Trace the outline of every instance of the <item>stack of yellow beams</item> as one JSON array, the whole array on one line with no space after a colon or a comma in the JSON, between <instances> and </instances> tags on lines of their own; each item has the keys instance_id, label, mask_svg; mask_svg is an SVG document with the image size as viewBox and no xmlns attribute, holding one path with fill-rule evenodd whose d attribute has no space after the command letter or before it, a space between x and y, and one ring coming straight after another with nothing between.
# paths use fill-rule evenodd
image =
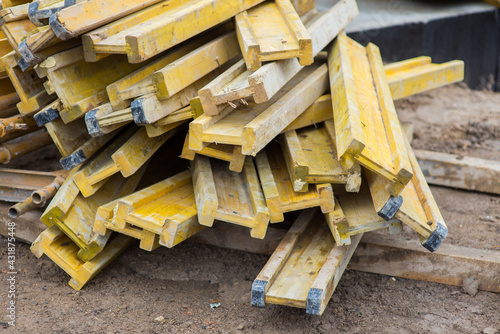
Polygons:
<instances>
[{"instance_id":1,"label":"stack of yellow beams","mask_svg":"<svg viewBox=\"0 0 500 334\"><path fill-rule=\"evenodd\" d=\"M321 315L364 232L385 229L398 234L404 223L417 232L424 247L433 252L447 236L447 229L401 125L392 101L463 80L464 64L460 60L434 65L429 57L420 57L384 66L376 45L362 46L343 32L359 11L354 0L340 0L324 13L317 13L314 1L264 0L108 0L104 9L100 0L75 1L42 0L7 7L1 11L0 60L0 114L4 125L1 142L15 139L25 146L0 145L0 150L11 150L5 161L53 142L61 154L60 164L68 171L63 182L56 187L41 219L48 227L31 246L35 256L47 255L71 276L70 286L78 290L137 238L141 248L150 251L160 246L172 247L214 224L215 220L247 227L252 238L264 239L269 224L297 219L253 284L252 305L263 307L267 302L305 308L309 314ZM153 168L158 157L167 168ZM36 131L38 137L18 138Z\"/></svg>"}]
</instances>

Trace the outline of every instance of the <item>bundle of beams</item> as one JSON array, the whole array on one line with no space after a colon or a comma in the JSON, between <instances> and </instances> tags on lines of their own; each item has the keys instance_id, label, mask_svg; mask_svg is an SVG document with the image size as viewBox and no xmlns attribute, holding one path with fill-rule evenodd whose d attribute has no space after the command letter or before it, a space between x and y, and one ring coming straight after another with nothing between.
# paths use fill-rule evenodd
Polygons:
<instances>
[{"instance_id":1,"label":"bundle of beams","mask_svg":"<svg viewBox=\"0 0 500 334\"><path fill-rule=\"evenodd\" d=\"M264 241L271 224L295 221L281 237L266 265L255 279L251 292L251 304L260 308L270 303L304 308L308 314L322 315L365 231L384 230L396 235L405 225L418 233L422 247L434 253L449 233L425 177L442 184L438 175L423 171L416 159L424 159L425 167L440 157L421 151L412 151L410 134L401 126L393 101L463 80L465 66L460 59L437 65L425 56L384 65L377 45L362 46L343 31L359 12L355 0L339 0L326 12L318 13L314 1L265 0L108 0L104 9L100 0L72 1L38 1L2 8L0 18L0 162L5 163L51 144L60 154L60 170L46 172L6 169L0 170L0 199L19 203L12 208L15 216L42 206L41 221L47 226L30 248L37 257L47 255L71 277L70 286L80 289L137 238L141 249L152 251L159 247L173 247L203 231L212 230L212 238L217 239L216 225L237 224L257 243Z\"/></svg>"}]
</instances>

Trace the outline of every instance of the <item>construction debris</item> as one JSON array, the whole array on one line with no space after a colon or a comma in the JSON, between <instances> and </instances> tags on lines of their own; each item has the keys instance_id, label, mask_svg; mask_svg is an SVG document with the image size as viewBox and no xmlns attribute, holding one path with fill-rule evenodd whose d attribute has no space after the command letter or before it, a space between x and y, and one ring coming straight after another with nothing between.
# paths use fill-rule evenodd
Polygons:
<instances>
[{"instance_id":1,"label":"construction debris","mask_svg":"<svg viewBox=\"0 0 500 334\"><path fill-rule=\"evenodd\" d=\"M38 257L46 255L71 276L70 285L78 291L137 238L141 249L152 251L160 246L172 247L191 237L220 245L217 224L241 225L254 240L234 247L251 251L254 244L272 257L252 284L252 305L262 307L269 303L305 308L308 314L321 315L365 232L383 229L397 235L405 224L419 233L421 246L434 253L446 237L448 231L425 178L437 183L499 193L494 182L500 172L483 162L449 159L431 152L413 151L392 101L463 80L464 64L458 60L434 65L429 57L419 57L384 66L378 47L372 44L364 47L346 35L344 29L358 13L355 0L341 0L324 13L317 13L314 1L210 0L160 0L108 1L103 11L101 1L40 1L4 8L1 12L0 85L0 162L4 163L54 142L62 157L60 163L67 172L37 172L1 169L1 199L18 203L9 211L14 218L38 206L46 207L40 219L47 227L32 244L32 252ZM386 250L369 254L386 265L378 268L355 261L354 268L459 285L458 281L391 266ZM481 169L473 185L447 181L438 164L447 171L457 164L467 173ZM395 236L384 238L382 245L366 236L361 253L381 245L419 252ZM268 224L284 222L291 211L299 216L288 231L278 232ZM498 290L482 273L480 288ZM159 170L148 163L160 155L166 160Z\"/></svg>"}]
</instances>

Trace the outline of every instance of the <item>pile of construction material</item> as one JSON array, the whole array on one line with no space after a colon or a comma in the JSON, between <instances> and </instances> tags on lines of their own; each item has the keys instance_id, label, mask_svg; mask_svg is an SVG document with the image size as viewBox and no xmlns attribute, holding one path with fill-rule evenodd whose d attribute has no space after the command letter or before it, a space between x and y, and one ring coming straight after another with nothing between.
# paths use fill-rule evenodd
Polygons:
<instances>
[{"instance_id":1,"label":"pile of construction material","mask_svg":"<svg viewBox=\"0 0 500 334\"><path fill-rule=\"evenodd\" d=\"M463 80L464 63L458 60L436 65L426 56L384 66L378 49L373 43L365 47L345 35L344 29L359 12L354 0L340 0L327 12L317 13L314 1L263 0L108 0L104 6L101 0L41 0L23 4L5 1L1 15L1 137L0 156L4 162L54 142L62 156L60 162L64 170L36 175L39 182L27 183L10 212L14 217L38 206L48 205L40 219L48 227L31 246L37 258L45 254L71 276L70 286L80 289L137 238L141 248L150 251L160 246L172 247L214 224L215 220L247 227L252 238L265 239L268 224L284 222L289 212L298 212L294 223L252 286L252 304L258 306L273 303L305 308L310 315L322 313L364 232L385 229L397 234L405 223L420 235L422 246L433 252L447 236L447 229L410 145L409 132L399 122L393 100ZM4 170L12 179L37 174L26 171Z\"/></svg>"}]
</instances>

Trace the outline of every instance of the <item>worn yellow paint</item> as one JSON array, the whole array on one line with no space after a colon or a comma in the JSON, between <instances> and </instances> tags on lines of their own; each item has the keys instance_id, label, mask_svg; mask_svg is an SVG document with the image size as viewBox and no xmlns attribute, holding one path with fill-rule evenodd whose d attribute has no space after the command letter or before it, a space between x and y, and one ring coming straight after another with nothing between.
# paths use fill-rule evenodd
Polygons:
<instances>
[{"instance_id":1,"label":"worn yellow paint","mask_svg":"<svg viewBox=\"0 0 500 334\"><path fill-rule=\"evenodd\" d=\"M30 20L26 16L26 18L19 20L3 23L0 27L3 33L18 56L20 56L18 49L18 46L27 35L32 31L38 27L32 24Z\"/></svg>"},{"instance_id":2,"label":"worn yellow paint","mask_svg":"<svg viewBox=\"0 0 500 334\"><path fill-rule=\"evenodd\" d=\"M204 111L208 115L217 115L230 102L251 98L255 103L264 103L270 99L293 77L303 68L297 59L293 58L267 63L255 72L246 71L245 61L239 62L199 92ZM324 48L358 15L358 9L355 0L340 0L328 10L318 15L305 25L312 41L312 56L316 56ZM263 24L259 21L258 25Z\"/></svg>"},{"instance_id":3,"label":"worn yellow paint","mask_svg":"<svg viewBox=\"0 0 500 334\"><path fill-rule=\"evenodd\" d=\"M246 155L255 155L273 139L320 96L326 91L328 84L326 64L320 65L314 64L306 67L287 83L281 92L276 95L275 100L257 105L251 102L249 106L243 105L234 110L230 106L218 115L213 117L203 115L195 119L190 125L189 149L199 151L209 143L218 143L242 146L242 153ZM302 99L296 99L299 95Z\"/></svg>"},{"instance_id":4,"label":"worn yellow paint","mask_svg":"<svg viewBox=\"0 0 500 334\"><path fill-rule=\"evenodd\" d=\"M311 38L294 8L289 0L277 0L262 3L235 16L235 23L238 39L248 70L255 71L261 67L263 61L268 61L284 59L297 58L302 66L310 65L313 61L312 46Z\"/></svg>"},{"instance_id":5,"label":"worn yellow paint","mask_svg":"<svg viewBox=\"0 0 500 334\"><path fill-rule=\"evenodd\" d=\"M120 175L116 175L107 180L105 185L100 188L93 196L86 198L83 197L75 183L73 177L78 168L75 168L73 172L69 175L44 212L40 219L45 224L49 227L55 225L71 239L80 249L77 255L82 261L89 261L102 251L109 239L111 232L103 236L97 234L92 231L96 210L100 206L117 198L122 197L133 192L141 178L144 171L144 167L140 172L135 173L132 177L125 179Z\"/></svg>"},{"instance_id":6,"label":"worn yellow paint","mask_svg":"<svg viewBox=\"0 0 500 334\"><path fill-rule=\"evenodd\" d=\"M63 157L67 157L90 139L90 137L87 132L83 120L76 121L66 125L60 118L58 118L44 125L56 146Z\"/></svg>"},{"instance_id":7,"label":"worn yellow paint","mask_svg":"<svg viewBox=\"0 0 500 334\"><path fill-rule=\"evenodd\" d=\"M200 151L194 151L189 148L189 132L186 136L181 155L180 157L184 159L190 160L194 160L196 154L198 154L217 159L229 162L229 170L236 172L241 172L243 168L245 161L245 156L241 152L241 146L234 145L218 144L212 144L208 145Z\"/></svg>"},{"instance_id":8,"label":"worn yellow paint","mask_svg":"<svg viewBox=\"0 0 500 334\"><path fill-rule=\"evenodd\" d=\"M341 33L335 42L330 48L328 56L332 97L333 115L335 126L337 154L340 162L348 169L352 168L355 164L359 164L387 179L389 183L387 189L392 196L398 196L412 177L411 167L406 150L403 137L385 74L383 70L382 62L378 48L371 43L365 48L345 35Z\"/></svg>"},{"instance_id":9,"label":"worn yellow paint","mask_svg":"<svg viewBox=\"0 0 500 334\"><path fill-rule=\"evenodd\" d=\"M308 313L321 315L326 307L349 261L361 238L362 234L355 236L350 246L337 246L323 218L315 212L309 214L306 210L297 220L278 246L276 250L255 280L265 282L265 303L277 304L307 309ZM316 297L315 293L320 293Z\"/></svg>"},{"instance_id":10,"label":"worn yellow paint","mask_svg":"<svg viewBox=\"0 0 500 334\"><path fill-rule=\"evenodd\" d=\"M56 98L54 95L51 96L47 94L43 85L43 79L37 77L36 73L32 70L28 69L24 73L17 64L18 58L13 50L12 52L0 58L1 66L7 74L21 101L16 105L20 113L25 114L38 111L47 104Z\"/></svg>"},{"instance_id":11,"label":"worn yellow paint","mask_svg":"<svg viewBox=\"0 0 500 334\"><path fill-rule=\"evenodd\" d=\"M295 192L293 183L289 175L283 154L278 144L273 142L256 156L256 163L264 194L271 217L271 223L275 223L284 221L283 213L293 211L319 206L323 213L332 212L334 208L333 190L330 184L315 184L310 186L307 192Z\"/></svg>"},{"instance_id":12,"label":"worn yellow paint","mask_svg":"<svg viewBox=\"0 0 500 334\"><path fill-rule=\"evenodd\" d=\"M263 0L190 0L186 1L178 0L168 0L106 25L84 36L85 52L90 55L86 58L90 60L98 58L100 54L107 54L116 53L127 54L130 63L138 63L150 58L216 25L253 6L259 4Z\"/></svg>"},{"instance_id":13,"label":"worn yellow paint","mask_svg":"<svg viewBox=\"0 0 500 334\"><path fill-rule=\"evenodd\" d=\"M198 223L197 213L191 176L190 171L184 171L163 181L105 205L98 209L94 226L94 231L101 234L105 234L107 228L125 234L141 240L140 248L152 250L151 246L158 244L167 247L172 247L185 240L205 228ZM151 243L152 236L158 241Z\"/></svg>"},{"instance_id":14,"label":"worn yellow paint","mask_svg":"<svg viewBox=\"0 0 500 334\"><path fill-rule=\"evenodd\" d=\"M194 192L196 201L199 223L205 226L212 226L215 219L251 228L250 233L253 238L264 239L269 221L269 211L266 205L255 167L251 158L246 158L244 167L241 173L232 172L227 169L227 163L219 160L197 155L192 163Z\"/></svg>"},{"instance_id":15,"label":"worn yellow paint","mask_svg":"<svg viewBox=\"0 0 500 334\"><path fill-rule=\"evenodd\" d=\"M129 64L124 56L115 56L104 59L96 63L87 63L83 58L83 51L81 46L75 48L61 52L50 57L40 64L37 70L39 76L46 77L51 83L58 96L65 106L65 110L60 113L61 117L66 124L78 118L83 117L85 113L102 104L109 102L106 87L120 78L132 72L141 66Z\"/></svg>"},{"instance_id":16,"label":"worn yellow paint","mask_svg":"<svg viewBox=\"0 0 500 334\"><path fill-rule=\"evenodd\" d=\"M332 119L314 126L310 126L297 130L293 130L283 133L280 137L288 171L296 192L307 192L309 183L323 183L346 184L346 189L351 192L358 192L361 182L361 174L359 169L354 172L348 172L338 161L336 152L334 126Z\"/></svg>"},{"instance_id":17,"label":"worn yellow paint","mask_svg":"<svg viewBox=\"0 0 500 334\"><path fill-rule=\"evenodd\" d=\"M45 254L71 277L69 284L74 290L79 290L127 248L131 244L133 239L123 235L111 237L109 242L98 255L91 260L87 261L83 261L77 256L80 250L78 246L56 226L52 226L42 232L32 245L31 248L32 253L38 258Z\"/></svg>"},{"instance_id":18,"label":"worn yellow paint","mask_svg":"<svg viewBox=\"0 0 500 334\"><path fill-rule=\"evenodd\" d=\"M5 23L13 21L17 21L28 18L28 9L29 5L28 3L17 5L10 7L5 6L5 5L2 0L3 7L4 8L0 10L0 25L4 25Z\"/></svg>"}]
</instances>

